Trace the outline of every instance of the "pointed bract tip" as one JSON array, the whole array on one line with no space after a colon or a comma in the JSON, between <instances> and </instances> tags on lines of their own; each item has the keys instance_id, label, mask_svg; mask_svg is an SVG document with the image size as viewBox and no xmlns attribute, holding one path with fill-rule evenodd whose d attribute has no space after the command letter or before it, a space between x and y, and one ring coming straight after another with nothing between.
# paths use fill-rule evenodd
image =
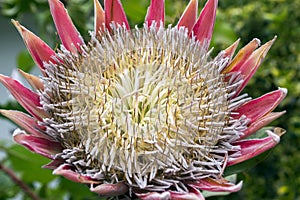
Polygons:
<instances>
[{"instance_id":1,"label":"pointed bract tip","mask_svg":"<svg viewBox=\"0 0 300 200\"><path fill-rule=\"evenodd\" d=\"M48 140L49 139L37 137L36 136L27 134L25 131L18 129L16 129L13 134L13 138L15 142L21 145L22 145L31 151L35 153L37 153L45 157L52 159L53 157L53 155L55 155L60 152L61 152L62 148L61 144L57 142Z\"/></svg>"},{"instance_id":2,"label":"pointed bract tip","mask_svg":"<svg viewBox=\"0 0 300 200\"><path fill-rule=\"evenodd\" d=\"M38 120L20 111L10 110L0 110L0 113L4 116L9 119L13 122L28 134L29 134L36 137L42 138L52 141L54 139L44 133L45 127L39 124Z\"/></svg>"},{"instance_id":3,"label":"pointed bract tip","mask_svg":"<svg viewBox=\"0 0 300 200\"><path fill-rule=\"evenodd\" d=\"M23 85L18 81L7 76L0 74L0 81L10 92L19 103L25 109L33 116L40 120L42 120L42 118L49 117L48 113L44 110L41 107L39 96L38 94L29 89Z\"/></svg>"},{"instance_id":4,"label":"pointed bract tip","mask_svg":"<svg viewBox=\"0 0 300 200\"><path fill-rule=\"evenodd\" d=\"M111 29L110 24L113 22L122 26L125 26L128 31L130 28L127 18L120 0L104 0L105 19L106 27L106 28Z\"/></svg>"},{"instance_id":5,"label":"pointed bract tip","mask_svg":"<svg viewBox=\"0 0 300 200\"><path fill-rule=\"evenodd\" d=\"M105 28L105 13L101 5L98 0L94 0L94 30L96 34L99 34L99 30L100 31Z\"/></svg>"},{"instance_id":6,"label":"pointed bract tip","mask_svg":"<svg viewBox=\"0 0 300 200\"><path fill-rule=\"evenodd\" d=\"M215 22L218 0L208 0L205 5L201 12L199 17L193 28L193 32L199 42L205 45L205 48L208 50L211 39Z\"/></svg>"},{"instance_id":7,"label":"pointed bract tip","mask_svg":"<svg viewBox=\"0 0 300 200\"><path fill-rule=\"evenodd\" d=\"M24 27L17 21L13 19L11 19L12 24L16 27L20 34L22 34L22 31Z\"/></svg>"},{"instance_id":8,"label":"pointed bract tip","mask_svg":"<svg viewBox=\"0 0 300 200\"><path fill-rule=\"evenodd\" d=\"M80 46L85 43L84 42L80 34L77 30L72 21L69 15L62 2L58 0L48 0L50 8L54 23L56 27L57 31L62 43L66 49L74 53L77 53L81 51L81 50Z\"/></svg>"},{"instance_id":9,"label":"pointed bract tip","mask_svg":"<svg viewBox=\"0 0 300 200\"><path fill-rule=\"evenodd\" d=\"M236 57L232 62L227 68L228 70L226 71L233 71L240 72L244 77L244 81L236 91L235 97L236 96L240 94L240 93L245 87L259 67L273 44L276 38L274 36L274 38L261 46L257 49L255 49L259 42L258 38L251 41L251 42L242 49L240 51Z\"/></svg>"},{"instance_id":10,"label":"pointed bract tip","mask_svg":"<svg viewBox=\"0 0 300 200\"><path fill-rule=\"evenodd\" d=\"M214 179L210 178L206 178L199 180L198 183L192 184L197 188L203 190L214 192L235 192L239 191L242 187L243 183L241 180L238 184L233 184L222 178L219 180Z\"/></svg>"},{"instance_id":11,"label":"pointed bract tip","mask_svg":"<svg viewBox=\"0 0 300 200\"><path fill-rule=\"evenodd\" d=\"M288 89L287 88L283 88L279 87L278 89L283 93L286 95L288 93Z\"/></svg>"},{"instance_id":12,"label":"pointed bract tip","mask_svg":"<svg viewBox=\"0 0 300 200\"><path fill-rule=\"evenodd\" d=\"M256 46L259 46L261 45L261 43L260 39L257 38L253 38L251 42L248 44L252 44ZM256 48L257 48L258 47L256 47Z\"/></svg>"},{"instance_id":13,"label":"pointed bract tip","mask_svg":"<svg viewBox=\"0 0 300 200\"><path fill-rule=\"evenodd\" d=\"M279 127L275 127L273 131L274 131L274 133L280 137L286 133L286 130Z\"/></svg>"},{"instance_id":14,"label":"pointed bract tip","mask_svg":"<svg viewBox=\"0 0 300 200\"><path fill-rule=\"evenodd\" d=\"M250 120L250 124L254 123L258 120L259 120L266 115L273 111L282 101L285 98L286 94L284 90L277 90L270 92L260 97L253 100L247 102L235 110L239 114L234 116L234 118L239 118L244 115L245 116Z\"/></svg>"},{"instance_id":15,"label":"pointed bract tip","mask_svg":"<svg viewBox=\"0 0 300 200\"><path fill-rule=\"evenodd\" d=\"M230 58L230 62L232 58L235 52L235 51L237 48L240 41L240 38L238 38L234 43L224 50L225 54L225 56Z\"/></svg>"},{"instance_id":16,"label":"pointed bract tip","mask_svg":"<svg viewBox=\"0 0 300 200\"><path fill-rule=\"evenodd\" d=\"M272 138L275 143L279 143L280 141L280 136L276 134L277 133L270 131L272 130L268 130L265 132L269 135L268 136Z\"/></svg>"},{"instance_id":17,"label":"pointed bract tip","mask_svg":"<svg viewBox=\"0 0 300 200\"><path fill-rule=\"evenodd\" d=\"M271 40L270 40L254 51L253 55L257 55L259 58L263 59L266 55L269 50L276 40L277 36L276 36Z\"/></svg>"},{"instance_id":18,"label":"pointed bract tip","mask_svg":"<svg viewBox=\"0 0 300 200\"><path fill-rule=\"evenodd\" d=\"M9 110L0 109L0 114L8 118L10 117L8 117L10 114Z\"/></svg>"},{"instance_id":19,"label":"pointed bract tip","mask_svg":"<svg viewBox=\"0 0 300 200\"><path fill-rule=\"evenodd\" d=\"M23 26L17 21L13 20L11 20L14 25L17 29L21 36L25 44L33 59L44 75L44 62L48 62L50 61L54 63L56 63L56 61L52 58L55 56L55 52L43 41L37 36L29 30L27 29Z\"/></svg>"},{"instance_id":20,"label":"pointed bract tip","mask_svg":"<svg viewBox=\"0 0 300 200\"><path fill-rule=\"evenodd\" d=\"M179 21L177 25L179 27L183 26L186 27L191 32L196 22L197 15L198 9L198 0L191 0L186 8L184 12L179 20Z\"/></svg>"},{"instance_id":21,"label":"pointed bract tip","mask_svg":"<svg viewBox=\"0 0 300 200\"><path fill-rule=\"evenodd\" d=\"M157 28L158 27L162 25L164 25L165 12L164 5L164 0L151 0L150 5L148 8L147 13L145 19L145 21L149 27L154 23L156 23Z\"/></svg>"},{"instance_id":22,"label":"pointed bract tip","mask_svg":"<svg viewBox=\"0 0 300 200\"><path fill-rule=\"evenodd\" d=\"M245 130L243 135L239 138L241 139L245 138L255 133L259 130L267 125L276 119L280 117L286 113L286 111L282 111L280 112L271 112L267 114L250 124L246 130Z\"/></svg>"},{"instance_id":23,"label":"pointed bract tip","mask_svg":"<svg viewBox=\"0 0 300 200\"><path fill-rule=\"evenodd\" d=\"M20 69L18 69L19 72L27 81L35 90L38 90L43 91L44 89L44 85L40 78L38 78L38 77L31 74L29 74Z\"/></svg>"},{"instance_id":24,"label":"pointed bract tip","mask_svg":"<svg viewBox=\"0 0 300 200\"><path fill-rule=\"evenodd\" d=\"M228 166L234 165L250 159L260 154L261 154L274 147L278 144L280 140L280 136L285 133L285 130L280 128L275 128L272 130L266 130L267 135L269 136L259 139L251 139L241 140L234 143L235 145L240 146L241 150L239 155L230 155L227 165Z\"/></svg>"}]
</instances>

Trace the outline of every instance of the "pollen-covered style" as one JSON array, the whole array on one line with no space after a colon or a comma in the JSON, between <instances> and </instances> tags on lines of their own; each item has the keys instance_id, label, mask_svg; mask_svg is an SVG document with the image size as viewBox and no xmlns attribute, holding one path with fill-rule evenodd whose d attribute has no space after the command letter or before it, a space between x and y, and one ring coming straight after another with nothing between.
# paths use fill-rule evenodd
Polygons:
<instances>
[{"instance_id":1,"label":"pollen-covered style","mask_svg":"<svg viewBox=\"0 0 300 200\"><path fill-rule=\"evenodd\" d=\"M164 27L164 0L151 0L143 27L130 28L121 4L119 0L105 0L104 8L95 0L95 28L91 35L91 41L85 43L73 24L60 0L49 0L50 9L59 35L62 42L61 48L56 52L35 35L15 21L12 21L19 31L29 51L42 73L42 77L38 77L19 71L32 86L33 90L27 88L12 78L0 75L0 80L29 114L10 110L0 110L2 114L20 126L14 133L14 140L28 149L52 160L45 168L54 169L53 173L64 176L73 181L87 184L93 192L106 197L153 199L204 199L201 190L234 192L240 190L242 182L236 184L228 182L222 177L226 167L240 163L264 152L277 144L285 130L278 128L266 131L269 135L261 139L247 138L285 112L272 112L284 98L287 91L281 88L253 100L245 94L239 95L259 66L276 38L260 46L259 39L254 39L233 57L238 41L212 59L208 50L213 30L218 0L209 0L197 18L198 0L191 0L176 26Z\"/></svg>"}]
</instances>

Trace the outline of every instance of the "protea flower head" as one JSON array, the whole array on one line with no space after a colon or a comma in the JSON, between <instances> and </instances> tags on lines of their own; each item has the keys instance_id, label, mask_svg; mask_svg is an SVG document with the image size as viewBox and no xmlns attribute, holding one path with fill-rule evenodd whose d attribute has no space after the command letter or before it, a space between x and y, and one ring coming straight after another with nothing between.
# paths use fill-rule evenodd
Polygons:
<instances>
[{"instance_id":1,"label":"protea flower head","mask_svg":"<svg viewBox=\"0 0 300 200\"><path fill-rule=\"evenodd\" d=\"M254 39L233 57L238 41L212 59L208 49L212 35L216 13L217 0L208 0L197 19L198 0L191 0L176 26L164 26L164 0L151 0L143 27L130 28L120 0L105 0L104 8L95 0L95 28L91 35L91 41L85 43L73 24L63 4L58 0L49 0L50 9L59 35L62 42L61 48L56 52L35 35L17 22L13 21L22 36L29 51L42 73L41 78L20 71L32 86L33 90L27 88L12 78L1 75L0 80L29 114L11 110L1 110L1 113L20 126L13 135L15 141L32 151L53 160L45 168L53 169L53 173L63 176L73 181L87 184L93 192L106 197L114 196L145 199L203 199L202 191L221 191L234 192L241 189L242 182L236 184L229 182L222 177L226 167L240 163L260 154L276 145L284 131L279 128L268 130L265 138L248 139L257 131L285 112L272 112L285 97L287 90L281 88L253 100L245 94L239 95L259 66L276 38L260 46L259 39Z\"/></svg>"}]
</instances>

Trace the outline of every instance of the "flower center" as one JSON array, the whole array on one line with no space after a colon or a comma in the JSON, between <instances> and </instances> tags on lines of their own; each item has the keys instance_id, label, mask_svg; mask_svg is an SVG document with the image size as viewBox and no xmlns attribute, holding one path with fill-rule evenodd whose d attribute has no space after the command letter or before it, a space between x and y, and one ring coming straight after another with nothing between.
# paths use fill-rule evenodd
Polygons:
<instances>
[{"instance_id":1,"label":"flower center","mask_svg":"<svg viewBox=\"0 0 300 200\"><path fill-rule=\"evenodd\" d=\"M54 137L61 141L67 149L77 149L84 164L78 169L88 173L85 168L98 169L98 173L111 176L117 179L125 178L130 184L145 188L151 181L178 174L183 178L186 171L194 172L195 177L204 175L204 170L215 168L210 165L219 165L210 155L218 143L224 129L228 124L229 117L227 84L224 80L224 75L220 74L220 70L228 61L220 56L213 60L208 59L208 53L194 39L189 37L185 29L171 28L158 28L153 26L149 28L136 29L129 32L123 27L114 28L112 33L105 33L99 38L93 37L89 46L85 47L81 56L70 55L65 52L60 57L65 63L47 71L48 77L46 82L50 83L48 89L56 98L46 105L48 111L53 114L52 126L48 128L49 135L55 129Z\"/></svg>"}]
</instances>

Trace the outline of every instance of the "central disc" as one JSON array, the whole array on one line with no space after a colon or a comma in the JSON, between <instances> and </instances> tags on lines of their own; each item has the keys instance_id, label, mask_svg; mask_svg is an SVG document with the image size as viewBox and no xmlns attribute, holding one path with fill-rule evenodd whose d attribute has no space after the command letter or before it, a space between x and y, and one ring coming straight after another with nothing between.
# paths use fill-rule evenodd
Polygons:
<instances>
[{"instance_id":1,"label":"central disc","mask_svg":"<svg viewBox=\"0 0 300 200\"><path fill-rule=\"evenodd\" d=\"M72 58L78 62L67 63L64 71L55 72L56 79L66 78L64 91L70 92L68 103L60 102L60 113L55 113L56 121L67 124L69 132L61 131L62 137L69 138L65 144L67 148L77 148L90 153L83 158L91 166L100 170L102 174L119 177L125 176L129 183L136 184L143 188L153 179L162 176L171 176L175 173L182 173L191 169L198 171L205 168L201 163L206 163L210 160L209 155L210 150L218 143L219 137L228 120L226 84L220 70L225 61L221 58L209 62L207 52L194 39L190 39L185 29L171 28L157 30L154 26L150 28L137 29L129 32L122 27L114 28L112 33L105 33L99 38L93 38L92 42L84 51L81 57Z\"/></svg>"}]
</instances>

